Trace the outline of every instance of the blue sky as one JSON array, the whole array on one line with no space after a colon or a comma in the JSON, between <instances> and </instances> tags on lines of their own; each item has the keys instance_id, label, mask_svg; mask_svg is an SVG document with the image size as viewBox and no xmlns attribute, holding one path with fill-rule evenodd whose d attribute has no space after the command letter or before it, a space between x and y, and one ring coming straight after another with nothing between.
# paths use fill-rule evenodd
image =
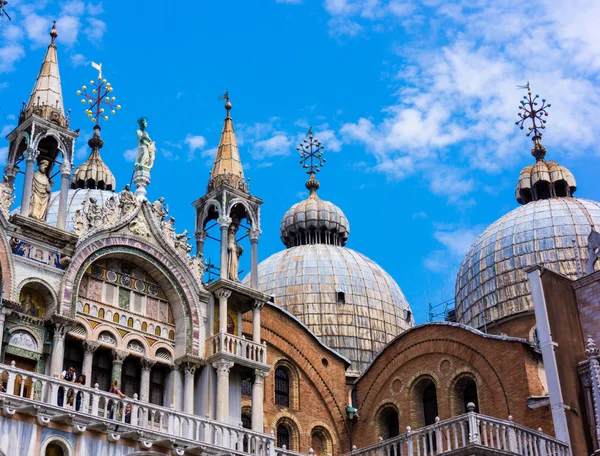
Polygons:
<instances>
[{"instance_id":1,"label":"blue sky","mask_svg":"<svg viewBox=\"0 0 600 456\"><path fill-rule=\"evenodd\" d=\"M280 0L209 2L71 2L11 1L7 6L12 22L3 19L0 26L0 106L9 118L0 117L2 138L14 127L21 102L28 98L47 45L51 19L57 19L59 60L66 109L73 109L71 126L82 130L77 149L76 166L85 160L92 124L84 114L75 90L96 76L89 62L100 62L123 109L103 125L103 157L115 175L119 190L129 181L133 167L131 150L136 147L136 118L148 116L148 132L157 143L158 155L149 189L150 200L164 196L180 230L193 232L194 212L190 203L203 194L224 118L223 103L216 98L229 88L233 107L232 116L252 193L264 199L260 251L261 260L284 247L279 240L279 221L288 208L307 194L303 186L307 177L298 165L295 147L311 124L326 148L327 163L320 175L320 196L342 207L351 223L349 246L378 262L396 279L410 302L418 322L424 322L429 294L435 302L453 296L455 275L466 249L484 228L517 205L513 193L520 168L532 162L530 141L514 125L521 95L515 86L527 82L552 103L544 140L548 156L571 168L578 182L577 197L599 200L597 184L600 100L600 30L594 22L600 15L600 4L591 0L524 2L359 0ZM8 144L0 139L0 161L4 162Z\"/></svg>"}]
</instances>

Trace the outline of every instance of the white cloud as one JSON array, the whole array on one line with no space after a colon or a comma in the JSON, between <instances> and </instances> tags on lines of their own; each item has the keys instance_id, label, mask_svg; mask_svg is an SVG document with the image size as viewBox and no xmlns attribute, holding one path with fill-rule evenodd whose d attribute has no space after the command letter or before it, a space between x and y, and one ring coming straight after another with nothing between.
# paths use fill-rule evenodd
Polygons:
<instances>
[{"instance_id":1,"label":"white cloud","mask_svg":"<svg viewBox=\"0 0 600 456\"><path fill-rule=\"evenodd\" d=\"M68 47L72 47L77 41L81 24L79 17L71 15L65 15L60 17L57 21L56 25L60 38L60 43L65 45Z\"/></svg>"},{"instance_id":2,"label":"white cloud","mask_svg":"<svg viewBox=\"0 0 600 456\"><path fill-rule=\"evenodd\" d=\"M93 16L98 15L104 12L102 4L102 2L99 3L94 5L94 4L89 3L87 6L87 13Z\"/></svg>"},{"instance_id":3,"label":"white cloud","mask_svg":"<svg viewBox=\"0 0 600 456\"><path fill-rule=\"evenodd\" d=\"M92 17L88 17L87 19L89 26L85 29L85 33L88 40L94 44L98 45L107 29L106 23L101 20Z\"/></svg>"},{"instance_id":4,"label":"white cloud","mask_svg":"<svg viewBox=\"0 0 600 456\"><path fill-rule=\"evenodd\" d=\"M198 135L194 135L188 134L184 141L188 146L188 155L187 157L189 162L195 158L195 150L202 150L206 145L206 139L202 136Z\"/></svg>"},{"instance_id":5,"label":"white cloud","mask_svg":"<svg viewBox=\"0 0 600 456\"><path fill-rule=\"evenodd\" d=\"M8 154L8 147L0 147L0 165L5 165L6 163L7 158Z\"/></svg>"},{"instance_id":6,"label":"white cloud","mask_svg":"<svg viewBox=\"0 0 600 456\"><path fill-rule=\"evenodd\" d=\"M79 0L72 0L61 4L61 9L62 13L71 15L80 16L85 12L85 5L83 1Z\"/></svg>"},{"instance_id":7,"label":"white cloud","mask_svg":"<svg viewBox=\"0 0 600 456\"><path fill-rule=\"evenodd\" d=\"M48 45L50 41L49 33L51 29L52 22L48 18L42 17L34 13L25 16L24 25L27 37L28 37L34 47Z\"/></svg>"},{"instance_id":8,"label":"white cloud","mask_svg":"<svg viewBox=\"0 0 600 456\"><path fill-rule=\"evenodd\" d=\"M328 129L322 130L320 131L317 129L314 134L315 138L317 138L324 146L326 151L336 152L340 152L342 147L342 142L337 136L334 130Z\"/></svg>"},{"instance_id":9,"label":"white cloud","mask_svg":"<svg viewBox=\"0 0 600 456\"><path fill-rule=\"evenodd\" d=\"M251 150L252 157L258 160L270 157L279 156L285 156L289 155L294 140L283 132L275 132L270 138L255 142Z\"/></svg>"},{"instance_id":10,"label":"white cloud","mask_svg":"<svg viewBox=\"0 0 600 456\"><path fill-rule=\"evenodd\" d=\"M88 62L87 61L86 57L82 54L72 54L70 57L71 62L72 66L76 67L79 66L84 65Z\"/></svg>"},{"instance_id":11,"label":"white cloud","mask_svg":"<svg viewBox=\"0 0 600 456\"><path fill-rule=\"evenodd\" d=\"M137 148L133 148L125 151L123 154L124 159L129 162L135 162L137 156L138 150Z\"/></svg>"},{"instance_id":12,"label":"white cloud","mask_svg":"<svg viewBox=\"0 0 600 456\"><path fill-rule=\"evenodd\" d=\"M11 42L15 42L21 40L24 35L24 32L22 28L16 25L10 23L2 22L2 34L5 39Z\"/></svg>"},{"instance_id":13,"label":"white cloud","mask_svg":"<svg viewBox=\"0 0 600 456\"><path fill-rule=\"evenodd\" d=\"M3 73L13 71L15 63L17 62L25 56L25 52L22 46L18 45L8 45L0 48L0 73Z\"/></svg>"},{"instance_id":14,"label":"white cloud","mask_svg":"<svg viewBox=\"0 0 600 456\"><path fill-rule=\"evenodd\" d=\"M427 255L423 261L423 266L428 270L435 273L449 272L458 266L473 243L482 230L481 225L470 228L461 227L457 228L449 227L439 227L433 234L434 239L440 243L444 248L442 249L434 249Z\"/></svg>"},{"instance_id":15,"label":"white cloud","mask_svg":"<svg viewBox=\"0 0 600 456\"><path fill-rule=\"evenodd\" d=\"M6 135L12 131L12 129L10 125L7 124L6 123L0 131L0 138L5 138Z\"/></svg>"}]
</instances>

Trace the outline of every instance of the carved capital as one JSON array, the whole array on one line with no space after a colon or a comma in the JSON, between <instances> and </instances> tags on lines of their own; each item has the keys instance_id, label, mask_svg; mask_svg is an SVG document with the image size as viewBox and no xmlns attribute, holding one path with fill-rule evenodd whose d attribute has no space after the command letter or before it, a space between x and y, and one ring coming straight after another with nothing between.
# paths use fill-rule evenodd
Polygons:
<instances>
[{"instance_id":1,"label":"carved capital","mask_svg":"<svg viewBox=\"0 0 600 456\"><path fill-rule=\"evenodd\" d=\"M84 353L87 355L91 355L99 348L101 344L99 342L95 341L84 341L83 346L84 344Z\"/></svg>"},{"instance_id":2,"label":"carved capital","mask_svg":"<svg viewBox=\"0 0 600 456\"><path fill-rule=\"evenodd\" d=\"M235 362L224 360L223 359L212 363L213 368L217 371L217 375L220 376L229 376L230 369L233 367L234 363Z\"/></svg>"},{"instance_id":3,"label":"carved capital","mask_svg":"<svg viewBox=\"0 0 600 456\"><path fill-rule=\"evenodd\" d=\"M23 155L27 162L28 161L33 161L38 157L39 153L38 151L33 149L34 148L27 148Z\"/></svg>"},{"instance_id":4,"label":"carved capital","mask_svg":"<svg viewBox=\"0 0 600 456\"><path fill-rule=\"evenodd\" d=\"M204 242L208 234L206 231L202 230L201 231L197 231L195 234L196 240L199 242Z\"/></svg>"},{"instance_id":5,"label":"carved capital","mask_svg":"<svg viewBox=\"0 0 600 456\"><path fill-rule=\"evenodd\" d=\"M141 360L141 366L142 370L149 370L153 367L156 362L157 361L144 357Z\"/></svg>"},{"instance_id":6,"label":"carved capital","mask_svg":"<svg viewBox=\"0 0 600 456\"><path fill-rule=\"evenodd\" d=\"M182 366L183 366L185 375L194 375L196 370L198 367L198 365L193 363L187 362L185 363L183 363Z\"/></svg>"},{"instance_id":7,"label":"carved capital","mask_svg":"<svg viewBox=\"0 0 600 456\"><path fill-rule=\"evenodd\" d=\"M17 174L19 169L17 166L13 166L7 165L4 169L4 174L5 174L7 178L12 179L13 179L13 181Z\"/></svg>"},{"instance_id":8,"label":"carved capital","mask_svg":"<svg viewBox=\"0 0 600 456\"><path fill-rule=\"evenodd\" d=\"M222 289L215 292L215 296L220 300L223 299L227 299L231 296L232 292L231 290L226 289Z\"/></svg>"},{"instance_id":9,"label":"carved capital","mask_svg":"<svg viewBox=\"0 0 600 456\"><path fill-rule=\"evenodd\" d=\"M251 308L254 310L262 310L265 304L265 302L257 300L254 300L252 304L251 303Z\"/></svg>"},{"instance_id":10,"label":"carved capital","mask_svg":"<svg viewBox=\"0 0 600 456\"><path fill-rule=\"evenodd\" d=\"M260 369L255 369L255 378L254 383L261 385L265 384L264 383L264 379L268 376L268 371L267 371Z\"/></svg>"},{"instance_id":11,"label":"carved capital","mask_svg":"<svg viewBox=\"0 0 600 456\"><path fill-rule=\"evenodd\" d=\"M262 232L260 229L252 228L246 231L249 237L251 242L257 242Z\"/></svg>"},{"instance_id":12,"label":"carved capital","mask_svg":"<svg viewBox=\"0 0 600 456\"><path fill-rule=\"evenodd\" d=\"M128 356L129 352L125 350L113 349L112 352L113 358L113 362L123 362L126 357Z\"/></svg>"},{"instance_id":13,"label":"carved capital","mask_svg":"<svg viewBox=\"0 0 600 456\"><path fill-rule=\"evenodd\" d=\"M69 326L63 323L54 323L54 336L55 340L57 338L64 339L66 334L70 328Z\"/></svg>"},{"instance_id":14,"label":"carved capital","mask_svg":"<svg viewBox=\"0 0 600 456\"><path fill-rule=\"evenodd\" d=\"M63 177L68 176L66 177L70 176L73 167L72 164L67 161L66 161L62 163L60 167L60 171Z\"/></svg>"},{"instance_id":15,"label":"carved capital","mask_svg":"<svg viewBox=\"0 0 600 456\"><path fill-rule=\"evenodd\" d=\"M219 224L221 228L228 228L232 221L232 218L228 216L222 216L217 219L217 223Z\"/></svg>"}]
</instances>

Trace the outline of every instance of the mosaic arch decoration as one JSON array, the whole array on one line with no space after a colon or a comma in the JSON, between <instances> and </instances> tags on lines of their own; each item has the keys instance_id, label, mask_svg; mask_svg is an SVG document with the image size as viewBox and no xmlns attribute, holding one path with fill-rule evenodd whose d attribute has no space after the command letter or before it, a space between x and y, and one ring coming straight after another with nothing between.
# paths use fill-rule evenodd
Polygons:
<instances>
[{"instance_id":1,"label":"mosaic arch decoration","mask_svg":"<svg viewBox=\"0 0 600 456\"><path fill-rule=\"evenodd\" d=\"M38 318L44 318L45 314L45 303L41 296L34 290L26 285L20 291L18 302L19 306L14 310Z\"/></svg>"},{"instance_id":2,"label":"mosaic arch decoration","mask_svg":"<svg viewBox=\"0 0 600 456\"><path fill-rule=\"evenodd\" d=\"M105 245L81 260L80 264L76 265L75 257L71 265L73 269L69 272L77 271L72 279L72 287L68 290L69 276L65 281L65 291L64 296L70 302L69 313L74 318L76 314L77 302L77 291L80 283L87 269L96 261L107 256L117 254L125 254L145 260L154 265L167 280L176 294L182 310L185 329L185 353L199 353L203 351L204 340L198 339L197 347L194 347L193 328L200 326L200 318L205 316L196 310L201 306L194 305L192 309L180 281L193 283L191 279L187 277L176 278L171 270L165 266L164 262L140 248L128 246L123 244L134 242L127 238L107 238L102 240L107 243L115 243L111 245ZM156 250L153 246L144 245L149 251L161 256L165 255ZM84 255L89 246L81 249L79 255ZM171 301L172 306L176 306L177 302ZM165 257L164 261L170 263L169 259ZM67 310L63 306L63 313ZM134 243L139 244L137 239ZM176 269L172 264L171 268Z\"/></svg>"}]
</instances>

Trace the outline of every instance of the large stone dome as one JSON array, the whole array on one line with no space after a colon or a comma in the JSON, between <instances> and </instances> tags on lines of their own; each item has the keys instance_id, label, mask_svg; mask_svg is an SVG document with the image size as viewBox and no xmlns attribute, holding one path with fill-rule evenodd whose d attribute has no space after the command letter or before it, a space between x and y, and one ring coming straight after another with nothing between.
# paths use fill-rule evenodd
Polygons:
<instances>
[{"instance_id":1,"label":"large stone dome","mask_svg":"<svg viewBox=\"0 0 600 456\"><path fill-rule=\"evenodd\" d=\"M352 361L350 371L361 372L384 346L397 335L415 324L408 302L396 282L377 264L365 256L348 248L326 244L313 244L293 247L277 253L260 263L258 270L258 290L274 296L275 303L297 317L329 346Z\"/></svg>"},{"instance_id":2,"label":"large stone dome","mask_svg":"<svg viewBox=\"0 0 600 456\"><path fill-rule=\"evenodd\" d=\"M73 215L75 215L75 211L83 206L83 202L89 197L95 198L100 206L102 206L114 195L118 202L119 194L108 190L90 189L72 189L68 191L67 206L67 214L65 230L71 232L73 231L74 222L73 221ZM49 225L55 226L57 222L59 202L59 196L60 192L56 191L51 193L49 206L46 220Z\"/></svg>"},{"instance_id":3,"label":"large stone dome","mask_svg":"<svg viewBox=\"0 0 600 456\"><path fill-rule=\"evenodd\" d=\"M573 279L577 278L578 261L583 268L587 259L587 241L593 226L600 227L600 203L588 200L562 197L532 201L510 212L488 227L476 240L464 258L458 274L456 286L456 316L458 322L477 327L484 325L482 310L487 323L521 311L532 309L532 301L529 284L524 269L529 266L540 265Z\"/></svg>"}]
</instances>

